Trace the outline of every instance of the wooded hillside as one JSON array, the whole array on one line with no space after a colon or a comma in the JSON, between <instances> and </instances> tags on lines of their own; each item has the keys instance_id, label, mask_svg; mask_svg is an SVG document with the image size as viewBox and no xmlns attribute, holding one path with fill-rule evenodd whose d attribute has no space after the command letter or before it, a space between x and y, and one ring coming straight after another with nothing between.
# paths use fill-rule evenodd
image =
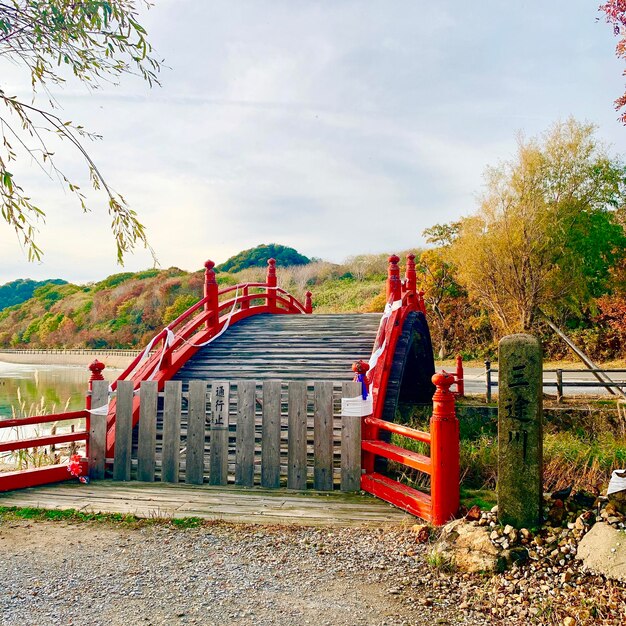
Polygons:
<instances>
[{"instance_id":1,"label":"wooded hillside","mask_svg":"<svg viewBox=\"0 0 626 626\"><path fill-rule=\"evenodd\" d=\"M49 284L65 284L67 281L60 279L52 279L41 281L36 281L29 279L18 279L0 286L0 311L6 308L23 302L31 298L36 288Z\"/></svg>"}]
</instances>

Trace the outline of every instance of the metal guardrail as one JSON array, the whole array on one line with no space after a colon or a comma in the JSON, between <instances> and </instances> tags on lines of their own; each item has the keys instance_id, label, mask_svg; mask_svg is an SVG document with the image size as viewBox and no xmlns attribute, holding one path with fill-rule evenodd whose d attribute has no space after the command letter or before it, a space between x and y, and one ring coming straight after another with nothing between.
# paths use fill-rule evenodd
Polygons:
<instances>
[{"instance_id":1,"label":"metal guardrail","mask_svg":"<svg viewBox=\"0 0 626 626\"><path fill-rule=\"evenodd\" d=\"M575 369L559 368L555 369L544 369L542 373L554 373L557 381L543 380L542 387L556 387L557 399L559 401L564 397L564 387L584 387L595 388L600 387L621 389L626 391L626 380L612 381L571 381L564 380L563 374L578 374L585 373L608 374L626 374L626 369L603 369L599 368L591 369ZM492 375L499 372L498 368L491 368L491 361L485 361L485 371L486 401L491 403L492 395L492 388L498 387L498 378L494 379Z\"/></svg>"}]
</instances>

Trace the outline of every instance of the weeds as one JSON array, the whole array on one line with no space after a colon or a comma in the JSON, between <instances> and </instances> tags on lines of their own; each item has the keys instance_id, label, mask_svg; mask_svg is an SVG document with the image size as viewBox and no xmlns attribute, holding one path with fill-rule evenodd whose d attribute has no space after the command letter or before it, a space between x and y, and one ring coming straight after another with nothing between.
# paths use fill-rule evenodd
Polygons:
<instances>
[{"instance_id":1,"label":"weeds","mask_svg":"<svg viewBox=\"0 0 626 626\"><path fill-rule=\"evenodd\" d=\"M551 415L544 428L544 487L547 492L573 484L575 489L583 489L598 493L607 485L613 470L626 467L626 436L622 425L612 412L591 406L573 411L560 411ZM460 417L460 456L461 482L464 488L472 490L495 489L497 477L498 443L497 438L497 424L494 419L484 418L470 412ZM389 464L390 469L404 482L418 489L427 489L430 483L429 476L401 465ZM429 455L429 445L393 435L392 443L421 454ZM406 425L422 430L428 430L428 414L416 410L413 416L403 415Z\"/></svg>"},{"instance_id":2,"label":"weeds","mask_svg":"<svg viewBox=\"0 0 626 626\"><path fill-rule=\"evenodd\" d=\"M442 572L453 572L455 568L452 558L437 549L431 549L426 556L426 562L432 567Z\"/></svg>"},{"instance_id":3,"label":"weeds","mask_svg":"<svg viewBox=\"0 0 626 626\"><path fill-rule=\"evenodd\" d=\"M52 445L48 448L42 447L32 447L15 450L0 456L0 464L10 465L14 469L20 470L44 466L59 463L62 458L68 458L77 451L77 443L71 443L58 450ZM16 419L40 415L49 415L59 412L56 403L48 405L45 397L41 396L39 400L28 405L22 396L19 386L16 392L16 403L11 405L11 418ZM52 422L44 425L22 426L11 427L8 440L17 440L28 439L57 434L60 422ZM70 402L69 397L60 412L67 412ZM74 425L70 425L70 429L74 430Z\"/></svg>"},{"instance_id":4,"label":"weeds","mask_svg":"<svg viewBox=\"0 0 626 626\"><path fill-rule=\"evenodd\" d=\"M215 525L216 522L196 517L172 518L163 516L155 516L147 518L141 518L133 514L119 513L87 513L72 509L46 509L31 507L0 507L0 522L16 520L51 521L55 522L62 521L75 523L86 522L112 524L119 524L138 528L152 525L171 526L180 529L190 529Z\"/></svg>"}]
</instances>

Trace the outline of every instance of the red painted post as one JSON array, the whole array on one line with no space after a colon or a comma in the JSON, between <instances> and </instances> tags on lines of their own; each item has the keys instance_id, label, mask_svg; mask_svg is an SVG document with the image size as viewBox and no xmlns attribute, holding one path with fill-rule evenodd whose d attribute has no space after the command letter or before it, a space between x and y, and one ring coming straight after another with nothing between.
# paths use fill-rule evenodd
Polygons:
<instances>
[{"instance_id":1,"label":"red painted post","mask_svg":"<svg viewBox=\"0 0 626 626\"><path fill-rule=\"evenodd\" d=\"M214 268L215 264L212 260L207 260L204 265L205 269L204 296L207 300L204 307L207 314L207 320L205 325L206 329L210 329L216 326L218 321L218 288L216 280Z\"/></svg>"},{"instance_id":2,"label":"red painted post","mask_svg":"<svg viewBox=\"0 0 626 626\"><path fill-rule=\"evenodd\" d=\"M86 406L85 404L87 410L91 409L91 394L94 380L104 380L102 372L105 368L105 364L95 359L88 367L91 373L88 383L88 387L89 393L86 398Z\"/></svg>"},{"instance_id":3,"label":"red painted post","mask_svg":"<svg viewBox=\"0 0 626 626\"><path fill-rule=\"evenodd\" d=\"M432 523L438 526L444 524L454 518L458 511L460 502L459 435L459 426L455 411L455 398L449 387L454 383L454 376L442 371L433 376L432 380L437 388L433 397L433 413L430 423L431 444L430 451L432 471L431 478Z\"/></svg>"},{"instance_id":4,"label":"red painted post","mask_svg":"<svg viewBox=\"0 0 626 626\"><path fill-rule=\"evenodd\" d=\"M402 295L402 291L400 277L400 270L398 265L399 259L398 255L393 255L388 258L389 263L387 285L386 291L387 301L393 295L393 301L401 300Z\"/></svg>"},{"instance_id":5,"label":"red painted post","mask_svg":"<svg viewBox=\"0 0 626 626\"><path fill-rule=\"evenodd\" d=\"M426 307L424 298L425 292L421 289L417 294L417 310L422 312L422 313L426 314Z\"/></svg>"},{"instance_id":6,"label":"red painted post","mask_svg":"<svg viewBox=\"0 0 626 626\"><path fill-rule=\"evenodd\" d=\"M88 390L89 392L86 398L85 406L88 411L92 408L92 400L91 393L93 390L93 380L104 380L102 372L105 368L105 364L95 359L88 367L91 373L88 383ZM89 434L90 431L90 415L88 412L86 421L86 429ZM85 456L89 458L89 437L87 437L85 444L86 445Z\"/></svg>"},{"instance_id":7,"label":"red painted post","mask_svg":"<svg viewBox=\"0 0 626 626\"><path fill-rule=\"evenodd\" d=\"M365 383L370 394L370 382L367 375L369 369L369 365L366 361L360 360L353 363L352 370L355 374L354 381ZM375 455L369 451L362 450L361 463L362 469L365 474L373 474L375 467ZM362 422L361 440L370 440L377 441L379 436L379 428Z\"/></svg>"},{"instance_id":8,"label":"red painted post","mask_svg":"<svg viewBox=\"0 0 626 626\"><path fill-rule=\"evenodd\" d=\"M305 313L310 314L312 314L312 293L308 290L305 295L305 302L304 306L305 310Z\"/></svg>"},{"instance_id":9,"label":"red painted post","mask_svg":"<svg viewBox=\"0 0 626 626\"><path fill-rule=\"evenodd\" d=\"M276 298L277 277L276 272L276 259L271 258L267 261L268 265L266 278L266 282L268 286L268 306L272 312L277 309Z\"/></svg>"},{"instance_id":10,"label":"red painted post","mask_svg":"<svg viewBox=\"0 0 626 626\"><path fill-rule=\"evenodd\" d=\"M245 299L241 301L241 310L246 310L250 308L250 302ZM247 297L249 294L249 288L246 284L246 286L244 286L242 292L242 296Z\"/></svg>"},{"instance_id":11,"label":"red painted post","mask_svg":"<svg viewBox=\"0 0 626 626\"><path fill-rule=\"evenodd\" d=\"M456 387L457 395L464 397L464 374L462 356L457 354L456 359L456 381L457 389Z\"/></svg>"},{"instance_id":12,"label":"red painted post","mask_svg":"<svg viewBox=\"0 0 626 626\"><path fill-rule=\"evenodd\" d=\"M406 258L407 260L406 264L405 275L407 283L407 291L415 293L417 292L416 279L416 273L415 254L408 254Z\"/></svg>"}]
</instances>

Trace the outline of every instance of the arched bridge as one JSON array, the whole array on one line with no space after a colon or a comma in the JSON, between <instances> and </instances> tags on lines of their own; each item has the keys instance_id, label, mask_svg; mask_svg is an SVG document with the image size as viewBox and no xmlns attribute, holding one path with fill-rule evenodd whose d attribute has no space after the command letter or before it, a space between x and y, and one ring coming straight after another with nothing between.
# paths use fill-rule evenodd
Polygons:
<instances>
[{"instance_id":1,"label":"arched bridge","mask_svg":"<svg viewBox=\"0 0 626 626\"><path fill-rule=\"evenodd\" d=\"M302 381L351 381L357 373L362 395L345 397L353 408L341 412L342 481L352 490L360 488L438 524L450 518L458 509L458 423L454 417L454 400L448 390L453 378L444 373L434 378L434 361L423 296L416 283L415 255L407 255L404 279L400 275L399 256L390 256L386 286L387 303L383 314L312 314L312 293L306 292L304 303L278 286L275 261L270 258L264 283L246 283L219 289L212 260L205 263L204 297L157 334L109 388L109 401L100 407L88 405L85 412L28 419L30 424L85 416L89 432L45 438L47 444L86 440L89 448L94 433L89 428L90 414L106 414L106 436L102 438L99 475L103 476L105 459L115 458L121 481L130 478L130 452L139 448L142 384L151 381L154 394L165 390L164 400L167 405L167 382L177 381L176 431L170 443L172 476L169 482L177 482L181 440L188 448L195 437L199 447L185 462L188 483L191 464L196 463L199 484L204 481L206 389L206 382L229 381L242 386L237 402L244 402L245 388L251 390L249 432L243 424L228 432L228 401L226 401L226 429L222 434L210 432L211 475L228 478L233 433L237 438L237 456L234 469L236 484L253 485L256 459L263 453L261 484L279 486L281 467L289 466L289 485L307 485L307 457L319 452L309 438L313 427L309 421L311 397ZM435 390L432 380L438 380L439 408L435 405L430 434L393 423L399 401L430 402ZM338 390L331 384L330 418L325 418L325 447L319 451L326 469L316 467L316 484L334 485L337 422L333 427L332 396ZM0 477L0 491L65 479L67 465ZM431 496L386 475L389 460L431 475ZM286 409L280 386L264 384L262 399L245 381L290 381L289 397L299 408L289 407L289 458L285 460L284 427L280 420ZM153 395L154 411L141 424L151 424L152 463L154 467L154 428L160 429L164 437L156 443L165 469L166 446L164 404ZM393 433L430 445L430 457L405 449L390 440ZM357 447L346 455L351 474L344 481L344 440ZM344 418L357 418L355 434L344 436ZM102 364L93 363L91 384L102 379ZM258 442L259 427L265 435L267 425L272 443ZM275 473L268 479L266 453L271 456ZM119 428L122 444L116 445L118 416L124 416ZM244 445L249 445L249 452L240 456L240 436ZM119 447L124 447L125 463L118 463ZM7 450L20 448L19 444L8 444ZM292 413L296 433L292 438ZM212 465L222 459L221 469ZM273 386L274 392L264 395Z\"/></svg>"}]
</instances>

